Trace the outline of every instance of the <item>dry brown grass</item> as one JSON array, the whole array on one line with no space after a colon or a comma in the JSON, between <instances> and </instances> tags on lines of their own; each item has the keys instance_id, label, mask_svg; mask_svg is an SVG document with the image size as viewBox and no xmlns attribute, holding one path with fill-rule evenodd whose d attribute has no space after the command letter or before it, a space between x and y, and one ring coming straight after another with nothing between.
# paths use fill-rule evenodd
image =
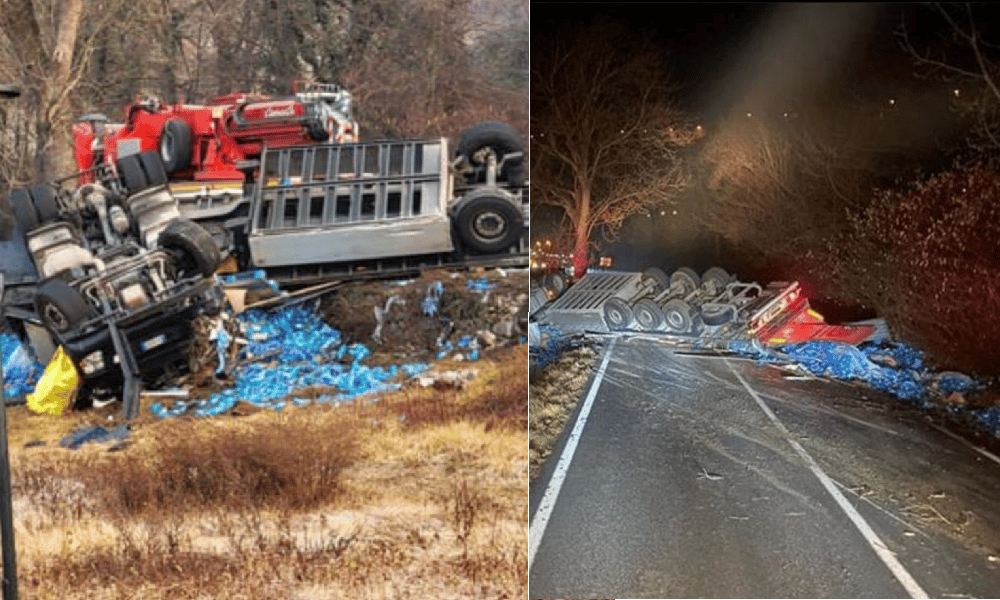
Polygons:
<instances>
[{"instance_id":1,"label":"dry brown grass","mask_svg":"<svg viewBox=\"0 0 1000 600\"><path fill-rule=\"evenodd\" d=\"M527 598L527 350L523 347L461 368L478 370L478 375L461 390L409 387L394 395L335 408L318 406L203 420L141 421L135 424L131 445L122 452L107 452L107 445L88 445L75 452L55 447L56 440L84 420L96 421L96 413L37 418L17 409L10 415L21 598L261 599L266 598ZM25 448L26 441L45 439L46 446Z\"/></svg>"}]
</instances>

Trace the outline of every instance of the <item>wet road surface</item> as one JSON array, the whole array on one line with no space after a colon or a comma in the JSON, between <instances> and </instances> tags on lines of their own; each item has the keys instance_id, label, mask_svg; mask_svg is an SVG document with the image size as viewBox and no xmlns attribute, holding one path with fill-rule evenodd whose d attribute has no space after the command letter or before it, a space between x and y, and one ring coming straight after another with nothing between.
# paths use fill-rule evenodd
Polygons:
<instances>
[{"instance_id":1,"label":"wet road surface","mask_svg":"<svg viewBox=\"0 0 1000 600\"><path fill-rule=\"evenodd\" d=\"M996 597L1000 590L1000 459L938 428L917 410L868 389L813 379L790 378L777 369L745 360L677 355L669 348L647 340L621 338L602 356L565 435L531 489L530 589L532 598L804 597Z\"/></svg>"}]
</instances>

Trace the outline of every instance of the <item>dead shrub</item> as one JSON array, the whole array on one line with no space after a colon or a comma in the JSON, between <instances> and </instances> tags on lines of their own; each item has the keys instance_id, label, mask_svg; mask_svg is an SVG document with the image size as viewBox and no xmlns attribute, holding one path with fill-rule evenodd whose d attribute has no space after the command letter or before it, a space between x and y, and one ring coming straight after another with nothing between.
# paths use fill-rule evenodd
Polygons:
<instances>
[{"instance_id":1,"label":"dead shrub","mask_svg":"<svg viewBox=\"0 0 1000 600\"><path fill-rule=\"evenodd\" d=\"M1000 260L995 249L1000 236L1000 175L991 167L979 165L944 172L906 189L880 192L869 207L850 216L850 233L835 251L842 287L885 317L897 335L925 349L939 366L992 375L1000 373L1000 296Z\"/></svg>"},{"instance_id":2,"label":"dead shrub","mask_svg":"<svg viewBox=\"0 0 1000 600\"><path fill-rule=\"evenodd\" d=\"M261 505L297 509L308 509L336 498L340 491L339 475L357 456L357 437L348 420L336 418L317 418L318 411L300 411L282 418L258 423L253 427L227 429L223 434L206 427L191 427L189 422L181 421L150 432L153 439L151 455L144 459L134 456L106 462L91 468L83 477L103 495L106 507L130 513L176 506L231 507L235 509Z\"/></svg>"}]
</instances>

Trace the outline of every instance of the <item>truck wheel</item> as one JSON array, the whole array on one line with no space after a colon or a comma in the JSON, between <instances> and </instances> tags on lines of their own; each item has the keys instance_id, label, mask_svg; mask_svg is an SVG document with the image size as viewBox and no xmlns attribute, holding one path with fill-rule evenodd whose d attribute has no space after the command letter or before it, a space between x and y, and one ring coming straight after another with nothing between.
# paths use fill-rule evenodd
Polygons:
<instances>
[{"instance_id":1,"label":"truck wheel","mask_svg":"<svg viewBox=\"0 0 1000 600\"><path fill-rule=\"evenodd\" d=\"M552 273L544 276L542 280L542 286L546 291L550 299L558 298L566 290L567 286L566 279L562 273Z\"/></svg>"},{"instance_id":2,"label":"truck wheel","mask_svg":"<svg viewBox=\"0 0 1000 600\"><path fill-rule=\"evenodd\" d=\"M653 285L655 293L659 294L670 288L670 280L661 268L655 267L648 267L643 272L641 276L642 282L646 285Z\"/></svg>"},{"instance_id":3,"label":"truck wheel","mask_svg":"<svg viewBox=\"0 0 1000 600\"><path fill-rule=\"evenodd\" d=\"M86 300L79 291L73 288L65 281L61 279L52 279L41 284L37 290L35 302L36 310L44 324L54 331L64 333L71 331L96 314L94 309Z\"/></svg>"},{"instance_id":4,"label":"truck wheel","mask_svg":"<svg viewBox=\"0 0 1000 600\"><path fill-rule=\"evenodd\" d=\"M663 327L665 320L665 315L662 308L650 298L642 298L634 304L633 309L635 320L639 327L645 331L658 331Z\"/></svg>"},{"instance_id":5,"label":"truck wheel","mask_svg":"<svg viewBox=\"0 0 1000 600\"><path fill-rule=\"evenodd\" d=\"M206 277L213 275L221 263L220 251L212 236L203 227L188 219L178 218L170 222L159 235L157 244L175 256L179 272L183 275L188 276L198 273Z\"/></svg>"},{"instance_id":6,"label":"truck wheel","mask_svg":"<svg viewBox=\"0 0 1000 600\"><path fill-rule=\"evenodd\" d=\"M701 278L702 285L709 289L715 294L720 294L724 291L726 287L733 279L728 272L718 267L712 267L705 271Z\"/></svg>"},{"instance_id":7,"label":"truck wheel","mask_svg":"<svg viewBox=\"0 0 1000 600\"><path fill-rule=\"evenodd\" d=\"M487 149L491 150L497 158L498 163L508 154L523 152L523 147L519 132L508 124L497 122L483 122L467 130L461 137L456 150L456 156L463 156L472 164L476 166L484 166L484 161L476 156L480 150ZM514 186L523 186L526 178L524 170L523 158L507 160L499 174L499 178ZM485 181L485 177L480 177L469 183L481 183Z\"/></svg>"},{"instance_id":8,"label":"truck wheel","mask_svg":"<svg viewBox=\"0 0 1000 600\"><path fill-rule=\"evenodd\" d=\"M736 306L720 304L707 304L702 306L701 311L702 320L705 325L714 326L723 325L734 320L736 315Z\"/></svg>"},{"instance_id":9,"label":"truck wheel","mask_svg":"<svg viewBox=\"0 0 1000 600\"><path fill-rule=\"evenodd\" d=\"M609 330L614 331L622 331L631 327L634 321L634 314L632 309L624 299L617 297L611 297L604 302L602 309L604 321Z\"/></svg>"},{"instance_id":10,"label":"truck wheel","mask_svg":"<svg viewBox=\"0 0 1000 600\"><path fill-rule=\"evenodd\" d=\"M663 308L667 329L677 333L686 333L691 330L693 322L691 307L688 303L680 299L676 298L668 301Z\"/></svg>"},{"instance_id":11,"label":"truck wheel","mask_svg":"<svg viewBox=\"0 0 1000 600\"><path fill-rule=\"evenodd\" d=\"M674 272L670 278L671 287L680 287L684 295L688 295L696 290L700 287L701 282L700 278L695 271L687 267L681 267Z\"/></svg>"},{"instance_id":12,"label":"truck wheel","mask_svg":"<svg viewBox=\"0 0 1000 600\"><path fill-rule=\"evenodd\" d=\"M510 202L503 198L490 195L483 195L468 200L460 209L455 220L455 225L460 238L468 248L478 253L495 253L505 250L518 242L522 234L524 224L522 212Z\"/></svg>"},{"instance_id":13,"label":"truck wheel","mask_svg":"<svg viewBox=\"0 0 1000 600\"><path fill-rule=\"evenodd\" d=\"M158 153L154 151L146 151L139 154L139 160L145 174L148 186L153 187L162 186L168 184L168 176L163 163Z\"/></svg>"},{"instance_id":14,"label":"truck wheel","mask_svg":"<svg viewBox=\"0 0 1000 600\"><path fill-rule=\"evenodd\" d=\"M134 154L118 158L116 162L116 169L128 194L131 195L139 192L149 187L145 172L139 159L139 155Z\"/></svg>"},{"instance_id":15,"label":"truck wheel","mask_svg":"<svg viewBox=\"0 0 1000 600\"><path fill-rule=\"evenodd\" d=\"M39 221L43 223L55 220L59 217L60 211L56 195L56 191L51 185L41 184L31 187L29 192L37 214Z\"/></svg>"},{"instance_id":16,"label":"truck wheel","mask_svg":"<svg viewBox=\"0 0 1000 600\"><path fill-rule=\"evenodd\" d=\"M18 189L11 191L9 197L9 203L16 222L21 230L21 235L25 234L34 229L39 225L39 219L28 190L24 189Z\"/></svg>"},{"instance_id":17,"label":"truck wheel","mask_svg":"<svg viewBox=\"0 0 1000 600\"><path fill-rule=\"evenodd\" d=\"M188 169L190 165L192 149L192 131L186 122L180 120L172 119L165 123L159 139L159 153L168 174Z\"/></svg>"}]
</instances>

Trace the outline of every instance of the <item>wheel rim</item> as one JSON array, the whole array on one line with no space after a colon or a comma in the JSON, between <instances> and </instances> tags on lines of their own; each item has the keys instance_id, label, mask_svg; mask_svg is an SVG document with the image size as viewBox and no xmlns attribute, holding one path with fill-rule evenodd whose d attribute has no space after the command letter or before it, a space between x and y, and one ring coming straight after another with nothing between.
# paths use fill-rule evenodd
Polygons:
<instances>
[{"instance_id":1,"label":"wheel rim","mask_svg":"<svg viewBox=\"0 0 1000 600\"><path fill-rule=\"evenodd\" d=\"M645 299L637 302L634 308L634 312L636 321L643 330L650 331L654 331L660 329L664 321L664 316L661 308L650 300Z\"/></svg>"},{"instance_id":2,"label":"wheel rim","mask_svg":"<svg viewBox=\"0 0 1000 600\"><path fill-rule=\"evenodd\" d=\"M605 303L604 310L604 314L606 323L611 330L621 330L626 329L631 322L633 317L632 313L628 306L622 301L616 298L612 298Z\"/></svg>"},{"instance_id":3,"label":"wheel rim","mask_svg":"<svg viewBox=\"0 0 1000 600\"><path fill-rule=\"evenodd\" d=\"M679 285L685 295L689 294L698 289L700 283L690 273L683 269L680 269L672 274L670 281L671 285Z\"/></svg>"},{"instance_id":4,"label":"wheel rim","mask_svg":"<svg viewBox=\"0 0 1000 600\"><path fill-rule=\"evenodd\" d=\"M472 224L472 229L476 237L484 241L493 241L502 238L506 232L507 228L507 222L503 215L495 211L484 211L475 215Z\"/></svg>"},{"instance_id":5,"label":"wheel rim","mask_svg":"<svg viewBox=\"0 0 1000 600\"><path fill-rule=\"evenodd\" d=\"M63 332L67 331L70 327L69 319L65 314L54 305L50 303L45 303L42 308L42 317L55 331Z\"/></svg>"},{"instance_id":6,"label":"wheel rim","mask_svg":"<svg viewBox=\"0 0 1000 600\"><path fill-rule=\"evenodd\" d=\"M654 287L656 293L660 293L670 288L670 280L662 270L656 267L649 267L643 271L642 279L645 284Z\"/></svg>"},{"instance_id":7,"label":"wheel rim","mask_svg":"<svg viewBox=\"0 0 1000 600\"><path fill-rule=\"evenodd\" d=\"M685 302L671 300L664 309L666 322L669 328L674 332L683 333L688 331L691 327L690 308Z\"/></svg>"}]
</instances>

